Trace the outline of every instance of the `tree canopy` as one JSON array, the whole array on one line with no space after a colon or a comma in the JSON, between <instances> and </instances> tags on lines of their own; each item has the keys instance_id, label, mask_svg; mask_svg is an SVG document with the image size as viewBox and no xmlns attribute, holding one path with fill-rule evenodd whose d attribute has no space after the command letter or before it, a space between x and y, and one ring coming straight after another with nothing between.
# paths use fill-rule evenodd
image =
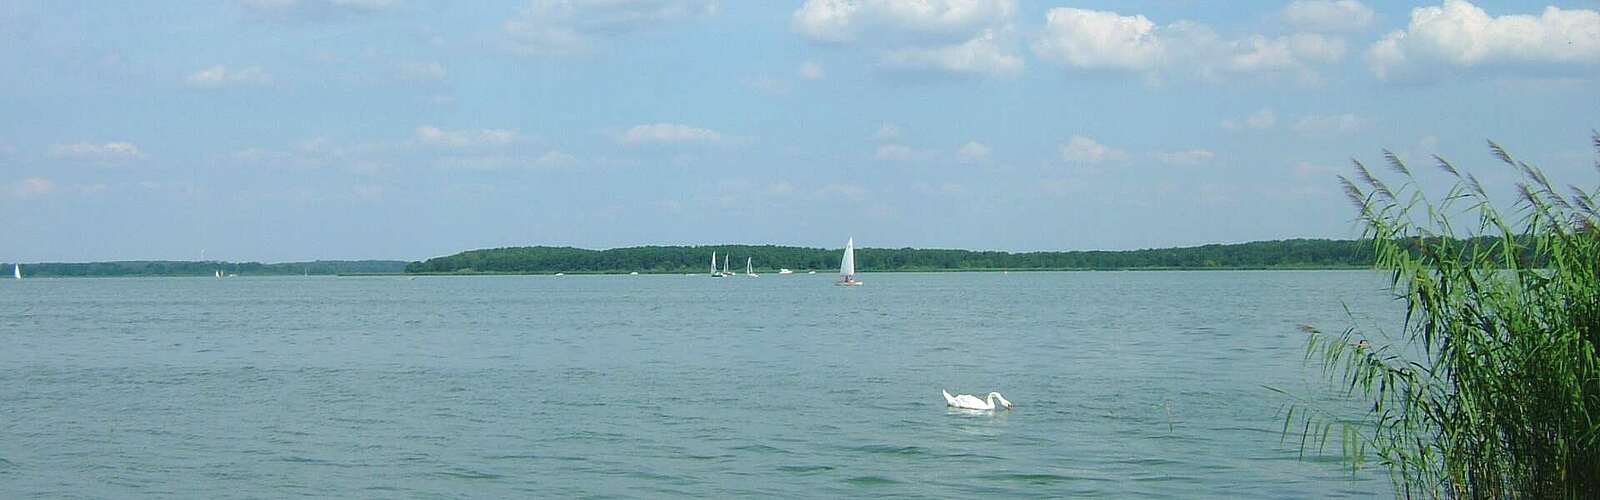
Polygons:
<instances>
[{"instance_id":1,"label":"tree canopy","mask_svg":"<svg viewBox=\"0 0 1600 500\"><path fill-rule=\"evenodd\" d=\"M226 274L253 276L274 275L326 275L356 273L397 273L402 271L407 263L401 261L362 260L358 261L320 261L265 264L256 262L191 261L122 261L75 263L46 263L22 264L24 275L28 277L109 277L132 276L210 276L219 270ZM12 264L3 264L8 273Z\"/></svg>"},{"instance_id":2,"label":"tree canopy","mask_svg":"<svg viewBox=\"0 0 1600 500\"><path fill-rule=\"evenodd\" d=\"M857 268L866 272L992 270L1054 270L1296 268L1365 267L1373 264L1372 253L1351 240L1294 239L1233 244L1218 244L1181 248L1114 251L1013 252L946 249L882 248L857 248ZM473 250L411 263L404 267L407 273L463 273L708 272L713 251L721 258L733 257L733 268L742 268L744 259L750 258L757 269L828 270L838 266L842 249L762 245L716 245L712 246L648 246L595 250L566 247L516 247Z\"/></svg>"}]
</instances>

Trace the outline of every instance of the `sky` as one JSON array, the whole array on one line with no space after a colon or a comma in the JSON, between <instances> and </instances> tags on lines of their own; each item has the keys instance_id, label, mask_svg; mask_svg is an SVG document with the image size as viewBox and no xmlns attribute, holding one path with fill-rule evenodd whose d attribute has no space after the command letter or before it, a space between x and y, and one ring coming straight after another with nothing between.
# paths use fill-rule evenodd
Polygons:
<instances>
[{"instance_id":1,"label":"sky","mask_svg":"<svg viewBox=\"0 0 1600 500\"><path fill-rule=\"evenodd\" d=\"M1427 167L1438 154L1475 173L1492 193L1512 197L1514 175L1487 155L1491 138L1564 184L1600 185L1589 137L1600 125L1600 0L1552 2L1452 0L1411 3L1344 0L1228 1L809 0L796 2L687 0L286 0L103 2L7 0L0 13L0 260L31 262L148 259L267 261L368 258L414 260L476 248L548 244L596 248L659 244L776 244L839 248L852 235L859 246L1032 250L1132 249L1290 238L1352 238L1361 234L1337 180L1355 158L1378 165L1386 148L1413 163L1429 185L1447 189L1448 180Z\"/></svg>"}]
</instances>

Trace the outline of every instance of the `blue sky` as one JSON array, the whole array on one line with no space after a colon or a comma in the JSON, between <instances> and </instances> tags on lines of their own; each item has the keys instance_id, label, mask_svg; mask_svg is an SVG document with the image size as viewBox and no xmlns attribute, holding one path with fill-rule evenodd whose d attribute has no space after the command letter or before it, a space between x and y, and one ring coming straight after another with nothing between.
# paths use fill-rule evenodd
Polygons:
<instances>
[{"instance_id":1,"label":"blue sky","mask_svg":"<svg viewBox=\"0 0 1600 500\"><path fill-rule=\"evenodd\" d=\"M1421 164L1437 153L1478 171L1490 189L1510 196L1512 176L1490 162L1483 141L1494 139L1564 183L1597 184L1589 135L1600 124L1600 1L1529 2L1186 1L836 0L783 3L692 0L559 0L458 2L407 0L269 0L165 2L68 2L11 0L0 9L0 200L0 260L57 261L164 258L280 261L321 258L420 258L492 246L760 243L839 247L848 235L864 246L1025 250L1142 248L1299 237L1349 238L1358 235L1335 178L1354 157L1378 163L1383 147Z\"/></svg>"}]
</instances>

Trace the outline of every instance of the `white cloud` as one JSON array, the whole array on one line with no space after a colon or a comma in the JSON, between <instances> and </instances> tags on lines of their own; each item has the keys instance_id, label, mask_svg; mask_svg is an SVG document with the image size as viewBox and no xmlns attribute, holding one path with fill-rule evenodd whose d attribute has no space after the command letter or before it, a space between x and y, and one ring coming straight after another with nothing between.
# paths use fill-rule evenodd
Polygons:
<instances>
[{"instance_id":1,"label":"white cloud","mask_svg":"<svg viewBox=\"0 0 1600 500\"><path fill-rule=\"evenodd\" d=\"M805 61L798 66L793 77L776 77L764 75L746 78L743 83L765 94L772 95L787 95L793 90L795 78L814 81L826 78L826 70L821 64L813 61Z\"/></svg>"},{"instance_id":2,"label":"white cloud","mask_svg":"<svg viewBox=\"0 0 1600 500\"><path fill-rule=\"evenodd\" d=\"M910 148L904 145L898 144L886 144L878 147L874 156L879 160L894 161L909 161L915 156L915 152Z\"/></svg>"},{"instance_id":3,"label":"white cloud","mask_svg":"<svg viewBox=\"0 0 1600 500\"><path fill-rule=\"evenodd\" d=\"M397 75L402 79L416 81L443 81L447 76L447 71L440 63L433 61L402 61L396 67Z\"/></svg>"},{"instance_id":4,"label":"white cloud","mask_svg":"<svg viewBox=\"0 0 1600 500\"><path fill-rule=\"evenodd\" d=\"M634 126L622 135L621 140L624 144L635 145L651 143L708 143L717 142L722 139L722 135L716 131L687 125L671 123L657 123Z\"/></svg>"},{"instance_id":5,"label":"white cloud","mask_svg":"<svg viewBox=\"0 0 1600 500\"><path fill-rule=\"evenodd\" d=\"M146 158L145 153L137 146L129 142L109 142L100 144L84 142L69 144L59 144L51 146L49 153L50 157L67 160L103 163L119 163Z\"/></svg>"},{"instance_id":6,"label":"white cloud","mask_svg":"<svg viewBox=\"0 0 1600 500\"><path fill-rule=\"evenodd\" d=\"M382 10L390 8L396 5L396 0L242 0L241 4L250 9L265 11L278 11L302 8L313 8L317 6L327 6L360 10Z\"/></svg>"},{"instance_id":7,"label":"white cloud","mask_svg":"<svg viewBox=\"0 0 1600 500\"><path fill-rule=\"evenodd\" d=\"M1172 165L1197 165L1209 162L1215 157L1215 153L1209 150L1203 149L1194 149L1192 150L1169 152L1161 152L1153 153L1152 157L1161 162Z\"/></svg>"},{"instance_id":8,"label":"white cloud","mask_svg":"<svg viewBox=\"0 0 1600 500\"><path fill-rule=\"evenodd\" d=\"M1242 123L1233 119L1226 119L1221 122L1221 125L1224 129L1233 130L1246 127L1259 130L1272 128L1277 123L1277 117L1273 110L1269 108L1264 108L1257 111L1244 119Z\"/></svg>"},{"instance_id":9,"label":"white cloud","mask_svg":"<svg viewBox=\"0 0 1600 500\"><path fill-rule=\"evenodd\" d=\"M1302 161L1296 164L1293 170L1296 176L1300 178L1309 178L1318 177L1328 179L1332 179L1339 173L1338 169L1329 166Z\"/></svg>"},{"instance_id":10,"label":"white cloud","mask_svg":"<svg viewBox=\"0 0 1600 500\"><path fill-rule=\"evenodd\" d=\"M382 10L390 8L397 4L397 0L326 0L332 5L341 7L366 10Z\"/></svg>"},{"instance_id":11,"label":"white cloud","mask_svg":"<svg viewBox=\"0 0 1600 500\"><path fill-rule=\"evenodd\" d=\"M1164 55L1166 42L1157 33L1156 25L1143 15L1122 16L1114 12L1097 11L1071 8L1055 8L1047 11L1045 31L1034 45L1035 52L1043 58L1083 69L1102 69L1142 71L1152 69L1159 65Z\"/></svg>"},{"instance_id":12,"label":"white cloud","mask_svg":"<svg viewBox=\"0 0 1600 500\"><path fill-rule=\"evenodd\" d=\"M1021 71L1024 65L1023 59L1013 53L1005 34L1010 32L1010 21L1017 10L1015 0L808 0L792 15L792 29L809 40L821 43L861 45L866 52L876 54L883 68L898 70L922 70L962 75L1012 76Z\"/></svg>"},{"instance_id":13,"label":"white cloud","mask_svg":"<svg viewBox=\"0 0 1600 500\"><path fill-rule=\"evenodd\" d=\"M714 0L533 0L514 17L503 24L502 29L511 50L522 54L543 56L580 54L592 50L599 39L655 29L670 24L713 16L718 13L718 3Z\"/></svg>"},{"instance_id":14,"label":"white cloud","mask_svg":"<svg viewBox=\"0 0 1600 500\"><path fill-rule=\"evenodd\" d=\"M935 184L919 181L910 185L913 192L928 196L943 196L958 197L964 195L968 192L967 188L963 185L958 183L948 182L939 184Z\"/></svg>"},{"instance_id":15,"label":"white cloud","mask_svg":"<svg viewBox=\"0 0 1600 500\"><path fill-rule=\"evenodd\" d=\"M577 164L578 160L575 156L567 153L555 150L551 150L538 157L531 162L532 166L540 168L556 168L569 167Z\"/></svg>"},{"instance_id":16,"label":"white cloud","mask_svg":"<svg viewBox=\"0 0 1600 500\"><path fill-rule=\"evenodd\" d=\"M903 136L903 130L897 125L889 123L884 123L879 128L874 135L874 138L879 141L891 141L899 139Z\"/></svg>"},{"instance_id":17,"label":"white cloud","mask_svg":"<svg viewBox=\"0 0 1600 500\"><path fill-rule=\"evenodd\" d=\"M1062 146L1060 150L1061 158L1069 163L1094 164L1109 161L1119 161L1127 159L1127 152L1105 146L1090 138L1082 136L1074 135L1069 139L1068 143Z\"/></svg>"},{"instance_id":18,"label":"white cloud","mask_svg":"<svg viewBox=\"0 0 1600 500\"><path fill-rule=\"evenodd\" d=\"M242 85L264 85L271 82L270 76L262 69L258 67L251 67L231 70L223 65L216 65L195 72L186 77L185 81L190 87L205 88L215 88Z\"/></svg>"},{"instance_id":19,"label":"white cloud","mask_svg":"<svg viewBox=\"0 0 1600 500\"><path fill-rule=\"evenodd\" d=\"M1593 10L1565 10L1552 6L1546 7L1540 15L1505 15L1496 18L1466 0L1447 0L1441 5L1413 9L1407 29L1392 32L1370 47L1366 56L1372 71L1381 79L1402 79L1428 74L1430 69L1513 68L1524 71L1534 69L1559 72L1579 69L1591 70L1600 65L1600 12Z\"/></svg>"},{"instance_id":20,"label":"white cloud","mask_svg":"<svg viewBox=\"0 0 1600 500\"><path fill-rule=\"evenodd\" d=\"M241 0L240 5L250 12L259 16L282 21L297 20L324 20L360 14L371 14L390 10L398 5L398 0Z\"/></svg>"},{"instance_id":21,"label":"white cloud","mask_svg":"<svg viewBox=\"0 0 1600 500\"><path fill-rule=\"evenodd\" d=\"M1235 42L1235 50L1229 58L1227 68L1233 71L1248 73L1304 70L1311 66L1331 64L1342 59L1346 50L1344 40L1317 34L1301 33L1275 38L1269 38L1257 35Z\"/></svg>"},{"instance_id":22,"label":"white cloud","mask_svg":"<svg viewBox=\"0 0 1600 500\"><path fill-rule=\"evenodd\" d=\"M983 75L1007 77L1015 76L1022 71L1024 64L1021 57L1008 53L1000 46L992 32L987 32L961 44L932 47L909 47L890 50L882 53L882 60L886 66L894 69L931 70L963 75Z\"/></svg>"},{"instance_id":23,"label":"white cloud","mask_svg":"<svg viewBox=\"0 0 1600 500\"><path fill-rule=\"evenodd\" d=\"M798 75L802 78L808 80L820 80L826 77L826 71L822 65L813 61L806 61L799 66Z\"/></svg>"},{"instance_id":24,"label":"white cloud","mask_svg":"<svg viewBox=\"0 0 1600 500\"><path fill-rule=\"evenodd\" d=\"M1115 12L1068 8L1053 8L1047 12L1045 29L1034 42L1033 50L1041 58L1076 70L1141 73L1154 80L1167 75L1188 76L1214 81L1236 74L1290 74L1308 82L1319 81L1317 68L1341 60L1345 52L1344 40L1315 33L1299 33L1278 37L1252 35L1232 40L1223 39L1206 25L1183 20L1161 27L1143 15L1126 16Z\"/></svg>"},{"instance_id":25,"label":"white cloud","mask_svg":"<svg viewBox=\"0 0 1600 500\"><path fill-rule=\"evenodd\" d=\"M440 167L450 169L473 170L494 170L524 168L541 169L566 168L577 165L578 159L573 155L557 150L550 150L536 157L500 154L480 155L447 156L439 158L436 163Z\"/></svg>"},{"instance_id":26,"label":"white cloud","mask_svg":"<svg viewBox=\"0 0 1600 500\"><path fill-rule=\"evenodd\" d=\"M330 167L342 167L359 173L377 173L387 166L381 158L390 148L384 144L376 143L341 144L326 138L316 138L300 142L287 149L248 148L236 151L226 157L227 163L272 168L312 169Z\"/></svg>"},{"instance_id":27,"label":"white cloud","mask_svg":"<svg viewBox=\"0 0 1600 500\"><path fill-rule=\"evenodd\" d=\"M1359 131L1364 125L1364 120L1357 115L1347 113L1331 115L1309 115L1302 118L1291 127L1294 131L1308 136L1319 135L1326 135L1334 133L1349 133Z\"/></svg>"},{"instance_id":28,"label":"white cloud","mask_svg":"<svg viewBox=\"0 0 1600 500\"><path fill-rule=\"evenodd\" d=\"M1304 30L1320 32L1343 32L1363 30L1372 25L1376 17L1374 10L1357 0L1295 0L1284 7L1280 14L1282 19L1291 26Z\"/></svg>"},{"instance_id":29,"label":"white cloud","mask_svg":"<svg viewBox=\"0 0 1600 500\"><path fill-rule=\"evenodd\" d=\"M14 183L9 190L14 197L20 199L28 199L44 197L54 193L57 189L56 184L50 179L38 177L32 177L23 179Z\"/></svg>"},{"instance_id":30,"label":"white cloud","mask_svg":"<svg viewBox=\"0 0 1600 500\"><path fill-rule=\"evenodd\" d=\"M957 150L957 155L959 160L966 163L981 163L986 162L990 159L991 151L990 147L982 143L974 141L969 141Z\"/></svg>"},{"instance_id":31,"label":"white cloud","mask_svg":"<svg viewBox=\"0 0 1600 500\"><path fill-rule=\"evenodd\" d=\"M830 184L820 188L817 192L817 197L826 198L843 199L853 201L863 201L867 198L868 192L865 188L852 184Z\"/></svg>"},{"instance_id":32,"label":"white cloud","mask_svg":"<svg viewBox=\"0 0 1600 500\"><path fill-rule=\"evenodd\" d=\"M418 127L415 131L415 135L418 141L428 145L458 148L462 147L495 146L509 144L517 140L518 134L515 130L503 129L455 130L446 130L427 125Z\"/></svg>"},{"instance_id":33,"label":"white cloud","mask_svg":"<svg viewBox=\"0 0 1600 500\"><path fill-rule=\"evenodd\" d=\"M943 36L961 40L969 34L1010 18L1016 10L1015 0L808 0L792 15L792 26L795 31L812 40L823 42L851 42L863 34L871 33L875 36Z\"/></svg>"},{"instance_id":34,"label":"white cloud","mask_svg":"<svg viewBox=\"0 0 1600 500\"><path fill-rule=\"evenodd\" d=\"M498 170L512 168L525 162L526 158L504 155L453 155L439 157L435 162L436 166L446 169L459 170Z\"/></svg>"}]
</instances>

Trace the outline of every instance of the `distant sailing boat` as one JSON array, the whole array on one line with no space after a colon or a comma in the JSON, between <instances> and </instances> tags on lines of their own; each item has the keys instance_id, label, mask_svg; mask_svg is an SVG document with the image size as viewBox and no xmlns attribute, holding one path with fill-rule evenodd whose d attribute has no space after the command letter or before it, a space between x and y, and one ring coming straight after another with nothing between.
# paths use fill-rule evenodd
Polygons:
<instances>
[{"instance_id":1,"label":"distant sailing boat","mask_svg":"<svg viewBox=\"0 0 1600 500\"><path fill-rule=\"evenodd\" d=\"M20 269L20 264L14 264L14 279L19 280L23 278L22 273Z\"/></svg>"},{"instance_id":2,"label":"distant sailing boat","mask_svg":"<svg viewBox=\"0 0 1600 500\"><path fill-rule=\"evenodd\" d=\"M853 236L847 242L841 262L840 273L842 277L840 281L835 283L837 286L860 286L863 282L855 279L855 263L853 243Z\"/></svg>"},{"instance_id":3,"label":"distant sailing boat","mask_svg":"<svg viewBox=\"0 0 1600 500\"><path fill-rule=\"evenodd\" d=\"M747 267L746 276L751 277L759 277L759 275L753 273L752 262L752 258L747 257Z\"/></svg>"},{"instance_id":4,"label":"distant sailing boat","mask_svg":"<svg viewBox=\"0 0 1600 500\"><path fill-rule=\"evenodd\" d=\"M715 252L713 252L711 260L711 277L716 278L722 277L721 273L718 271L717 262L717 257Z\"/></svg>"},{"instance_id":5,"label":"distant sailing boat","mask_svg":"<svg viewBox=\"0 0 1600 500\"><path fill-rule=\"evenodd\" d=\"M215 278L220 279L224 278L222 271L219 269L215 271Z\"/></svg>"},{"instance_id":6,"label":"distant sailing boat","mask_svg":"<svg viewBox=\"0 0 1600 500\"><path fill-rule=\"evenodd\" d=\"M731 261L731 254L724 256L723 267L721 275L725 277L729 277L733 276L733 273L729 272L729 261Z\"/></svg>"}]
</instances>

